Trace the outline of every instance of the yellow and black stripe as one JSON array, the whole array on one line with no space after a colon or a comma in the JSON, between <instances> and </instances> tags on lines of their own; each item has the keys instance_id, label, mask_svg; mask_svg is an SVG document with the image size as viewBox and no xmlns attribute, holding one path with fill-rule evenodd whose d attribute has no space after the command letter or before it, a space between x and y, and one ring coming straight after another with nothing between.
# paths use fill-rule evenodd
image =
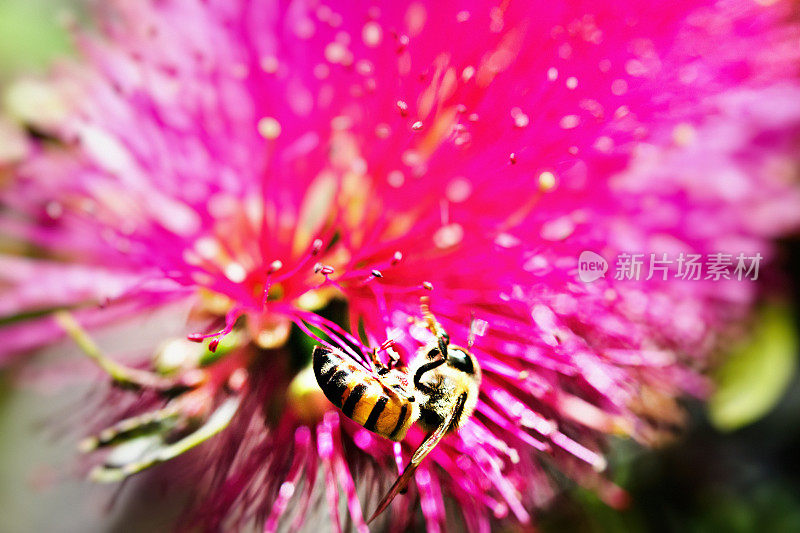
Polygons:
<instances>
[{"instance_id":1,"label":"yellow and black stripe","mask_svg":"<svg viewBox=\"0 0 800 533\"><path fill-rule=\"evenodd\" d=\"M408 400L404 393L395 393L379 378L350 361L346 354L316 345L313 352L313 368L318 384L328 399L348 417L365 428L391 440L398 441L402 440L416 416L416 408L414 403Z\"/></svg>"}]
</instances>

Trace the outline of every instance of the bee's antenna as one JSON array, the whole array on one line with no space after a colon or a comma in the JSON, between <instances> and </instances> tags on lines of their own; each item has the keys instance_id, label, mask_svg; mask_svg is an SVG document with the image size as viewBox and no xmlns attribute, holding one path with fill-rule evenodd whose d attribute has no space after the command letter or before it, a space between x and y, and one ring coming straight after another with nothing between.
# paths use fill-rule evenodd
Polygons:
<instances>
[{"instance_id":1,"label":"bee's antenna","mask_svg":"<svg viewBox=\"0 0 800 533\"><path fill-rule=\"evenodd\" d=\"M468 350L471 350L475 340L476 334L475 326L476 322L476 319L474 311L471 314L471 318L469 327L468 342Z\"/></svg>"},{"instance_id":2,"label":"bee's antenna","mask_svg":"<svg viewBox=\"0 0 800 533\"><path fill-rule=\"evenodd\" d=\"M420 299L421 310L429 331L436 336L439 350L443 357L447 355L447 349L450 340L448 335L436 320L430 309L429 304L430 300L428 296L422 296Z\"/></svg>"},{"instance_id":3,"label":"bee's antenna","mask_svg":"<svg viewBox=\"0 0 800 533\"><path fill-rule=\"evenodd\" d=\"M443 357L446 357L448 350L449 338L447 334L443 333L437 337L438 345L439 350Z\"/></svg>"},{"instance_id":4,"label":"bee's antenna","mask_svg":"<svg viewBox=\"0 0 800 533\"><path fill-rule=\"evenodd\" d=\"M468 350L472 350L471 349L477 336L482 336L486 333L487 323L484 319L478 319L472 311L471 316L469 331L468 344Z\"/></svg>"},{"instance_id":5,"label":"bee's antenna","mask_svg":"<svg viewBox=\"0 0 800 533\"><path fill-rule=\"evenodd\" d=\"M429 307L430 299L428 296L422 296L420 299L420 303L421 311L426 323L429 330L435 335L437 335L437 323L434 316L431 312Z\"/></svg>"}]
</instances>

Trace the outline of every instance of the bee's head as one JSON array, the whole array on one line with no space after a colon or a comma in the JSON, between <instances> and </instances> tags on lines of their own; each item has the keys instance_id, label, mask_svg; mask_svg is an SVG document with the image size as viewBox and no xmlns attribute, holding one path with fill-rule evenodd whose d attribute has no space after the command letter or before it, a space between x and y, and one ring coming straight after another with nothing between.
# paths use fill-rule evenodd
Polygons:
<instances>
[{"instance_id":1,"label":"bee's head","mask_svg":"<svg viewBox=\"0 0 800 533\"><path fill-rule=\"evenodd\" d=\"M467 350L461 347L452 345L448 345L446 349L447 356L444 361L449 367L469 375L476 375L479 371L478 365L474 356ZM441 350L438 345L431 347L426 356L429 361L441 360Z\"/></svg>"},{"instance_id":2,"label":"bee's head","mask_svg":"<svg viewBox=\"0 0 800 533\"><path fill-rule=\"evenodd\" d=\"M480 381L480 368L476 359L470 352L474 341L476 332L475 328L476 322L474 315L470 323L469 339L467 348L451 345L449 335L436 320L429 308L429 297L421 297L421 309L429 330L436 338L435 343L427 348L424 361L415 373L415 384L419 383L420 377L425 373L438 368L440 372L447 368L462 374L476 382Z\"/></svg>"},{"instance_id":3,"label":"bee's head","mask_svg":"<svg viewBox=\"0 0 800 533\"><path fill-rule=\"evenodd\" d=\"M476 373L477 363L473 355L465 349L451 345L448 350L447 355L447 364L456 369L467 374L472 375Z\"/></svg>"}]
</instances>

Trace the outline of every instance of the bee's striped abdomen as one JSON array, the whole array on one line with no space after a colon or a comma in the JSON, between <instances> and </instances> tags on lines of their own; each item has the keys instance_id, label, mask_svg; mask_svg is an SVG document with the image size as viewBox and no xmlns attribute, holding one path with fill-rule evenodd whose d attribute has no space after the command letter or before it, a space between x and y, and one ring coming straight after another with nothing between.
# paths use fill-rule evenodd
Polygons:
<instances>
[{"instance_id":1,"label":"bee's striped abdomen","mask_svg":"<svg viewBox=\"0 0 800 533\"><path fill-rule=\"evenodd\" d=\"M349 360L345 354L316 345L313 352L313 369L319 385L326 397L349 418L369 430L396 441L402 440L411 424L415 419L416 409L414 403L408 401L401 389L398 394L387 393L387 385L373 375Z\"/></svg>"}]
</instances>

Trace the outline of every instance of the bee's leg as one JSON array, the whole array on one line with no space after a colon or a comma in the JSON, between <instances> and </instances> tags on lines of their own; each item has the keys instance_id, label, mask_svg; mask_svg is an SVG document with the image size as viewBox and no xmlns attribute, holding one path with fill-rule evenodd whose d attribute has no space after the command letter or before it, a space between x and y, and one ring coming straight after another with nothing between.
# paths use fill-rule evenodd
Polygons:
<instances>
[{"instance_id":1,"label":"bee's leg","mask_svg":"<svg viewBox=\"0 0 800 533\"><path fill-rule=\"evenodd\" d=\"M377 372L380 375L387 373L389 369L381 362L377 355L378 348L373 348L369 353L370 357L373 367Z\"/></svg>"},{"instance_id":2,"label":"bee's leg","mask_svg":"<svg viewBox=\"0 0 800 533\"><path fill-rule=\"evenodd\" d=\"M387 350L387 354L389 355L389 365L390 370L393 369L404 370L406 367L402 360L400 358L396 351L392 350Z\"/></svg>"},{"instance_id":3,"label":"bee's leg","mask_svg":"<svg viewBox=\"0 0 800 533\"><path fill-rule=\"evenodd\" d=\"M200 383L191 383L181 378L173 379L151 372L127 367L111 359L102 352L89 335L68 311L60 311L55 314L55 320L72 339L82 351L110 376L114 382L120 385L138 389L146 388L165 391L172 391L192 388Z\"/></svg>"},{"instance_id":4,"label":"bee's leg","mask_svg":"<svg viewBox=\"0 0 800 533\"><path fill-rule=\"evenodd\" d=\"M393 369L401 369L405 368L398 354L392 349L394 346L394 339L386 339L379 347L375 348L369 353L373 364L380 375L382 375ZM385 364L378 358L377 353L382 351L386 352L389 359L388 364Z\"/></svg>"},{"instance_id":5,"label":"bee's leg","mask_svg":"<svg viewBox=\"0 0 800 533\"><path fill-rule=\"evenodd\" d=\"M369 353L370 358L374 368L379 375L384 375L388 373L390 369L390 367L383 363L377 355L381 348L373 348Z\"/></svg>"},{"instance_id":6,"label":"bee's leg","mask_svg":"<svg viewBox=\"0 0 800 533\"><path fill-rule=\"evenodd\" d=\"M144 452L138 460L120 465L109 465L99 466L92 470L90 476L94 481L103 482L116 482L155 465L172 459L201 444L222 431L226 428L237 411L241 402L241 396L234 396L222 403L211 415L205 423L193 432L173 443L156 446Z\"/></svg>"},{"instance_id":7,"label":"bee's leg","mask_svg":"<svg viewBox=\"0 0 800 533\"><path fill-rule=\"evenodd\" d=\"M394 339L388 339L380 346L379 350L385 351L389 358L388 367L390 370L395 369L404 370L406 367L396 350L394 349L395 345Z\"/></svg>"}]
</instances>

